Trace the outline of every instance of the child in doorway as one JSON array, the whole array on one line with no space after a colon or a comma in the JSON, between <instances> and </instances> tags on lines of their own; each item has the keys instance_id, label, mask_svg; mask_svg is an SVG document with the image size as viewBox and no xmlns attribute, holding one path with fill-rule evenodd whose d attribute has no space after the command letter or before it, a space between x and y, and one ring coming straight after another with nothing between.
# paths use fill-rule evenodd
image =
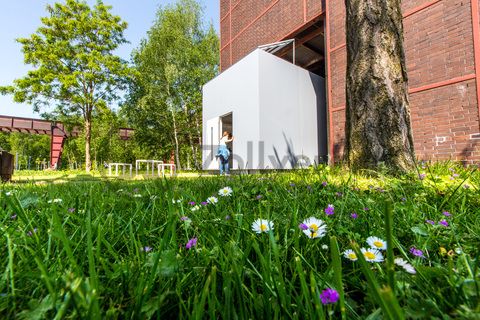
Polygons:
<instances>
[{"instance_id":1,"label":"child in doorway","mask_svg":"<svg viewBox=\"0 0 480 320\"><path fill-rule=\"evenodd\" d=\"M220 175L224 174L228 175L230 173L229 168L229 158L231 154L231 150L227 147L227 143L231 143L233 141L233 137L231 133L227 131L225 131L222 137L219 142L219 147L218 151L216 155L219 161L219 167Z\"/></svg>"}]
</instances>

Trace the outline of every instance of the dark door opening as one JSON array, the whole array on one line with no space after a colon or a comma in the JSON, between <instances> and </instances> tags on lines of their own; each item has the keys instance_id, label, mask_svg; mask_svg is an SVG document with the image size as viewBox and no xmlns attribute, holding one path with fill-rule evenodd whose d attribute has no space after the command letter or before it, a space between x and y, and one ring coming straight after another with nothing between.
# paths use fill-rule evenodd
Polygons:
<instances>
[{"instance_id":1,"label":"dark door opening","mask_svg":"<svg viewBox=\"0 0 480 320\"><path fill-rule=\"evenodd\" d=\"M233 113L229 113L220 117L221 132L221 136L226 131L234 135L233 128ZM227 143L227 145L229 149L231 154L229 158L229 165L230 169L233 169L233 142Z\"/></svg>"}]
</instances>

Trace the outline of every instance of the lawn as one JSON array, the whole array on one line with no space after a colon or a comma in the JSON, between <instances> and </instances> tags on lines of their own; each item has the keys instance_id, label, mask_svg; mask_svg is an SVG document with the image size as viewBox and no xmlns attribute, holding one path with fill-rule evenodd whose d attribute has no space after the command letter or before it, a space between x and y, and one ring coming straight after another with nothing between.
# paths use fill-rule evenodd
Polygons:
<instances>
[{"instance_id":1,"label":"lawn","mask_svg":"<svg viewBox=\"0 0 480 320\"><path fill-rule=\"evenodd\" d=\"M221 177L179 177L171 179L121 180L98 176L75 178L64 172L57 181L32 177L3 185L1 193L1 247L0 318L37 319L83 318L88 319L166 318L263 319L403 319L480 319L480 299L480 173L474 168L464 168L451 163L419 167L419 172L392 178L379 172L350 173L340 168L320 167L293 172Z\"/></svg>"}]
</instances>

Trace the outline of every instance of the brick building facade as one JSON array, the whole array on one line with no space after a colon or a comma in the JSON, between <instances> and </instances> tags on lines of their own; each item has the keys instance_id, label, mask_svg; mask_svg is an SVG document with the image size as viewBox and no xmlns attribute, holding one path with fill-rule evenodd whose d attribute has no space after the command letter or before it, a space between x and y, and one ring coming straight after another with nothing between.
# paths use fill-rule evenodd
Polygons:
<instances>
[{"instance_id":1,"label":"brick building facade","mask_svg":"<svg viewBox=\"0 0 480 320\"><path fill-rule=\"evenodd\" d=\"M432 160L459 160L471 162L480 160L480 124L479 120L480 106L480 0L403 0L402 4L406 58L409 80L410 107L416 154L419 159ZM344 145L346 52L345 39L345 9L344 0L220 0L221 70L225 70L260 45L294 38L299 65L326 78L327 90L329 152L332 160L341 160ZM281 50L275 54L290 60L293 53ZM318 55L308 56L309 51ZM319 36L323 43L318 45Z\"/></svg>"}]
</instances>

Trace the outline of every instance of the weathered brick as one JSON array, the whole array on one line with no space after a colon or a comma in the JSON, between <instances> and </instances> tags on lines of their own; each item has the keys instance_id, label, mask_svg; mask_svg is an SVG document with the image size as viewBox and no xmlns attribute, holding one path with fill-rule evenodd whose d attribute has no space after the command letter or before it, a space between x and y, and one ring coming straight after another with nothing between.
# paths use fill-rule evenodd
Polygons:
<instances>
[{"instance_id":1,"label":"weathered brick","mask_svg":"<svg viewBox=\"0 0 480 320\"><path fill-rule=\"evenodd\" d=\"M471 139L480 133L479 112L476 92L473 38L472 17L470 0L402 0L402 10L404 14L428 4L433 4L403 19L407 70L409 78L409 89L422 89L410 95L410 101L412 125L417 156L422 159L442 160L446 159L461 160L468 164L480 160L480 139ZM221 70L224 70L260 45L282 40L307 22L317 18L322 14L325 7L325 0L220 0L221 14ZM331 86L328 90L332 100L332 108L338 111L332 112L333 140L335 159L341 159L344 141L345 110L336 109L345 106L345 82L346 62L345 33L345 9L344 0L328 0L329 4L330 49L336 49L331 54L330 74ZM466 80L448 85L426 90L426 86L453 79L462 77ZM229 14L230 7L232 12L231 31Z\"/></svg>"}]
</instances>

